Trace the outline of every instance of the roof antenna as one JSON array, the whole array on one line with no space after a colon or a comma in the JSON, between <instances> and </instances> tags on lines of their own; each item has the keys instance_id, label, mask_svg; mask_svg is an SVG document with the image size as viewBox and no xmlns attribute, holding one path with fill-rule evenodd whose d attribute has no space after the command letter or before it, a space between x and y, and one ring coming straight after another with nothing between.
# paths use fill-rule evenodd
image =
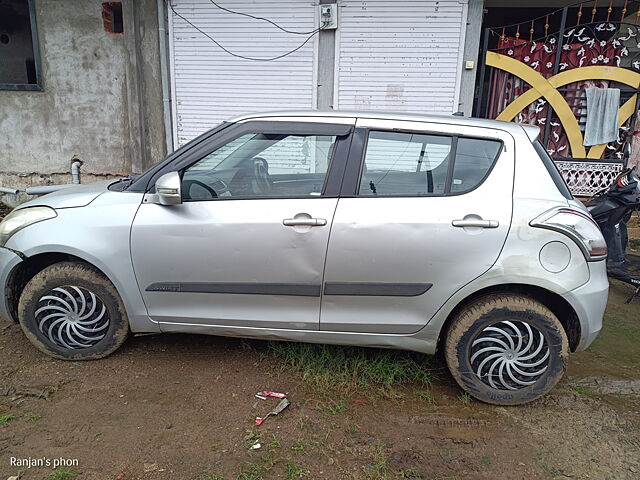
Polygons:
<instances>
[{"instance_id":1,"label":"roof antenna","mask_svg":"<svg viewBox=\"0 0 640 480\"><path fill-rule=\"evenodd\" d=\"M458 111L452 114L454 116L464 116L464 112L460 111Z\"/></svg>"}]
</instances>

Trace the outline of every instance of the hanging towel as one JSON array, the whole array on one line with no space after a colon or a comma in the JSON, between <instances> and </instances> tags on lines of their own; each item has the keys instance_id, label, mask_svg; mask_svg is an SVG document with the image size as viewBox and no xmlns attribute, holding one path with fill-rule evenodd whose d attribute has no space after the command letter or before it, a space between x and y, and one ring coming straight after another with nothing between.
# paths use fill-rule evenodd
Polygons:
<instances>
[{"instance_id":1,"label":"hanging towel","mask_svg":"<svg viewBox=\"0 0 640 480\"><path fill-rule=\"evenodd\" d=\"M618 139L618 112L620 100L620 90L613 88L586 88L587 110L587 114L586 125L584 135L584 146L590 146L609 143Z\"/></svg>"}]
</instances>

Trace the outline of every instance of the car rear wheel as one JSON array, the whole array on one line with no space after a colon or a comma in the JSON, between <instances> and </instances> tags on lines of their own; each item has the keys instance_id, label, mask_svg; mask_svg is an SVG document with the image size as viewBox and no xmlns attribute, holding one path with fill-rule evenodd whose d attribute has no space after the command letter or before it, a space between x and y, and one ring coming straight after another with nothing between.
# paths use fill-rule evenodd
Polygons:
<instances>
[{"instance_id":1,"label":"car rear wheel","mask_svg":"<svg viewBox=\"0 0 640 480\"><path fill-rule=\"evenodd\" d=\"M558 382L564 374L569 351L567 335L556 316L542 304L528 297L510 294L484 296L464 308L453 321L445 340L445 355L448 367L459 385L472 396L484 402L499 405L515 405L532 401L548 393Z\"/></svg>"},{"instance_id":2,"label":"car rear wheel","mask_svg":"<svg viewBox=\"0 0 640 480\"><path fill-rule=\"evenodd\" d=\"M122 302L115 288L103 274L87 264L76 262L62 262L50 266L35 275L28 283L24 289L20 299L18 313L20 324L26 336L39 349L45 353L56 358L68 360L87 360L105 357L121 346L126 339L129 331L128 319Z\"/></svg>"}]
</instances>

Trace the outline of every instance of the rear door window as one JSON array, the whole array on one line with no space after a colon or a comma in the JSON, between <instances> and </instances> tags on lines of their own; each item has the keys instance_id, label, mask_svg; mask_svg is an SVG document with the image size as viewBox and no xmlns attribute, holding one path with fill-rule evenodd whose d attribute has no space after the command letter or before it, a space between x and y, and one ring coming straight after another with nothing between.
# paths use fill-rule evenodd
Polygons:
<instances>
[{"instance_id":1,"label":"rear door window","mask_svg":"<svg viewBox=\"0 0 640 480\"><path fill-rule=\"evenodd\" d=\"M498 140L461 137L447 135L395 132L371 131L368 138L359 189L359 196L432 196L464 193L477 187L489 173L502 148L502 142Z\"/></svg>"},{"instance_id":2,"label":"rear door window","mask_svg":"<svg viewBox=\"0 0 640 480\"><path fill-rule=\"evenodd\" d=\"M478 186L483 180L488 173L501 150L502 142L495 140L473 138L459 137L457 143L455 160L454 164L451 188L451 192L459 193L471 190Z\"/></svg>"},{"instance_id":3,"label":"rear door window","mask_svg":"<svg viewBox=\"0 0 640 480\"><path fill-rule=\"evenodd\" d=\"M424 195L436 195L444 193L449 159L452 143L452 137L409 133L385 132L373 131L369 136L360 186L360 195L365 196Z\"/></svg>"}]
</instances>

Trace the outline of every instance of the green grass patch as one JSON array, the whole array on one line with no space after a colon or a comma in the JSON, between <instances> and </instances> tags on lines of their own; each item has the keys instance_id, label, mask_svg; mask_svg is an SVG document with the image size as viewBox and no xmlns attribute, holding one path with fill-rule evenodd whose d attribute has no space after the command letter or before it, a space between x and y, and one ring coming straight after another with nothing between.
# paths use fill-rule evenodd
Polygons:
<instances>
[{"instance_id":1,"label":"green grass patch","mask_svg":"<svg viewBox=\"0 0 640 480\"><path fill-rule=\"evenodd\" d=\"M292 449L290 450L302 452L308 449L309 445L309 444L306 440L302 439L297 439L290 448Z\"/></svg>"},{"instance_id":2,"label":"green grass patch","mask_svg":"<svg viewBox=\"0 0 640 480\"><path fill-rule=\"evenodd\" d=\"M242 466L240 472L236 477L236 480L262 480L266 478L265 475L269 474L278 462L278 459L267 455L260 457L260 462L245 462Z\"/></svg>"},{"instance_id":3,"label":"green grass patch","mask_svg":"<svg viewBox=\"0 0 640 480\"><path fill-rule=\"evenodd\" d=\"M49 475L48 480L57 480L70 479L76 477L76 473L71 471L62 469L57 469L59 470L55 470Z\"/></svg>"},{"instance_id":4,"label":"green grass patch","mask_svg":"<svg viewBox=\"0 0 640 480\"><path fill-rule=\"evenodd\" d=\"M0 425L1 425L5 426L9 424L9 422L16 418L16 415L14 414L7 414L0 416Z\"/></svg>"},{"instance_id":5,"label":"green grass patch","mask_svg":"<svg viewBox=\"0 0 640 480\"><path fill-rule=\"evenodd\" d=\"M283 467L285 475L285 480L291 480L304 477L308 475L308 472L301 467L290 461L285 462Z\"/></svg>"},{"instance_id":6,"label":"green grass patch","mask_svg":"<svg viewBox=\"0 0 640 480\"><path fill-rule=\"evenodd\" d=\"M572 385L571 388L580 395L589 396L590 394L586 387L585 387L581 385Z\"/></svg>"},{"instance_id":7,"label":"green grass patch","mask_svg":"<svg viewBox=\"0 0 640 480\"><path fill-rule=\"evenodd\" d=\"M286 342L270 342L267 348L286 365L301 373L306 384L317 392L334 394L339 393L350 393L356 390L376 388L393 392L393 387L409 384L429 385L436 376L436 372L439 368L434 367L433 358L423 354L391 350Z\"/></svg>"},{"instance_id":8,"label":"green grass patch","mask_svg":"<svg viewBox=\"0 0 640 480\"><path fill-rule=\"evenodd\" d=\"M25 415L27 421L31 422L35 422L43 417L42 416L42 415L36 413L30 412Z\"/></svg>"},{"instance_id":9,"label":"green grass patch","mask_svg":"<svg viewBox=\"0 0 640 480\"><path fill-rule=\"evenodd\" d=\"M468 405L472 402L472 398L468 393L463 391L463 392L460 393L458 397L459 401L464 405Z\"/></svg>"},{"instance_id":10,"label":"green grass patch","mask_svg":"<svg viewBox=\"0 0 640 480\"><path fill-rule=\"evenodd\" d=\"M431 393L427 391L418 391L414 393L416 394L416 396L420 399L431 405L435 404L435 399Z\"/></svg>"},{"instance_id":11,"label":"green grass patch","mask_svg":"<svg viewBox=\"0 0 640 480\"><path fill-rule=\"evenodd\" d=\"M444 477L425 477L417 472L415 469L409 468L410 469L403 470L396 472L395 477L396 478L415 480L457 480L457 478L452 476Z\"/></svg>"},{"instance_id":12,"label":"green grass patch","mask_svg":"<svg viewBox=\"0 0 640 480\"><path fill-rule=\"evenodd\" d=\"M364 475L367 480L386 480L389 478L390 470L387 457L385 453L384 444L378 443L372 447L370 462L363 466L363 471Z\"/></svg>"},{"instance_id":13,"label":"green grass patch","mask_svg":"<svg viewBox=\"0 0 640 480\"><path fill-rule=\"evenodd\" d=\"M282 444L279 439L274 435L276 434L272 434L272 439L266 443L266 446L270 448L281 448Z\"/></svg>"},{"instance_id":14,"label":"green grass patch","mask_svg":"<svg viewBox=\"0 0 640 480\"><path fill-rule=\"evenodd\" d=\"M239 474L237 475L236 480L262 480L267 472L267 468L259 464L246 462L248 463L244 463Z\"/></svg>"},{"instance_id":15,"label":"green grass patch","mask_svg":"<svg viewBox=\"0 0 640 480\"><path fill-rule=\"evenodd\" d=\"M346 409L346 405L344 399L340 399L338 400L330 400L326 402L322 403L318 406L318 410L323 413L325 417L336 415L345 411Z\"/></svg>"}]
</instances>

